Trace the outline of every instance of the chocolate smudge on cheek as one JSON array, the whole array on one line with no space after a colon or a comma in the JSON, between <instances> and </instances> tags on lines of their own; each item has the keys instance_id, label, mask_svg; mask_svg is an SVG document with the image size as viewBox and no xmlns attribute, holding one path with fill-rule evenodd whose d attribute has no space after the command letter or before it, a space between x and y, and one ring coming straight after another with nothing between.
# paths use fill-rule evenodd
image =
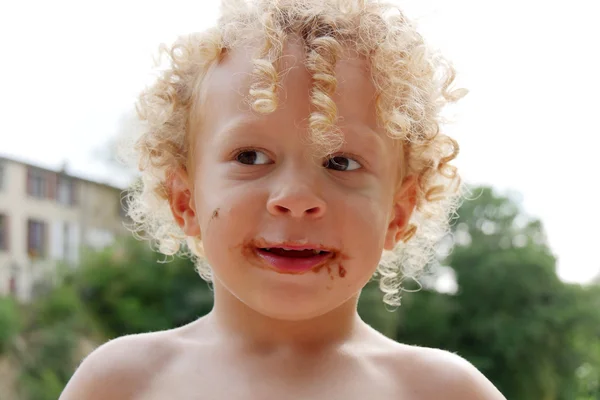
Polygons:
<instances>
[{"instance_id":1,"label":"chocolate smudge on cheek","mask_svg":"<svg viewBox=\"0 0 600 400\"><path fill-rule=\"evenodd\" d=\"M321 270L326 264L323 264L319 266L313 269L312 268L312 272L317 273L319 273Z\"/></svg>"},{"instance_id":2,"label":"chocolate smudge on cheek","mask_svg":"<svg viewBox=\"0 0 600 400\"><path fill-rule=\"evenodd\" d=\"M329 282L326 286L326 290L330 291L331 290L333 289L333 284L334 276L333 274L331 265L328 264L327 267L327 271L331 282ZM335 269L335 266L334 267Z\"/></svg>"},{"instance_id":3,"label":"chocolate smudge on cheek","mask_svg":"<svg viewBox=\"0 0 600 400\"><path fill-rule=\"evenodd\" d=\"M220 208L216 208L212 213L211 218L211 222L214 218L215 219L219 217L219 214Z\"/></svg>"},{"instance_id":4,"label":"chocolate smudge on cheek","mask_svg":"<svg viewBox=\"0 0 600 400\"><path fill-rule=\"evenodd\" d=\"M331 280L333 280L334 279L331 266L329 265L327 265L327 270Z\"/></svg>"},{"instance_id":5,"label":"chocolate smudge on cheek","mask_svg":"<svg viewBox=\"0 0 600 400\"><path fill-rule=\"evenodd\" d=\"M346 274L346 271L344 267L340 264L338 266L338 274L340 278L344 278Z\"/></svg>"}]
</instances>

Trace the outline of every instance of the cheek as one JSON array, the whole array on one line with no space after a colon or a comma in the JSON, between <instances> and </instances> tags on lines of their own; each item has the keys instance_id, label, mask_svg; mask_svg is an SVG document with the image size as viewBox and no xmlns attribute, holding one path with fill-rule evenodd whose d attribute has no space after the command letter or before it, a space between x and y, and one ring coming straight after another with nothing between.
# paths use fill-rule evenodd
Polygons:
<instances>
[{"instance_id":1,"label":"cheek","mask_svg":"<svg viewBox=\"0 0 600 400\"><path fill-rule=\"evenodd\" d=\"M199 174L194 184L196 189L195 196L195 205L201 227L205 232L210 225L225 220L232 220L245 212L247 208L253 206L252 201L247 201L257 192L247 188L242 185L236 185L223 178L218 166L209 166L202 168L206 172ZM218 215L215 219L215 210L218 210Z\"/></svg>"},{"instance_id":2,"label":"cheek","mask_svg":"<svg viewBox=\"0 0 600 400\"><path fill-rule=\"evenodd\" d=\"M261 206L264 202L259 191L253 190L248 190L240 185L229 187L225 185L223 180L214 175L209 175L197 180L194 202L201 231L205 254L211 264L219 262L213 257L224 257L237 247L239 247L252 235L257 224L256 218L260 215Z\"/></svg>"},{"instance_id":3,"label":"cheek","mask_svg":"<svg viewBox=\"0 0 600 400\"><path fill-rule=\"evenodd\" d=\"M385 227L391 205L389 190L376 179L371 179L375 182L372 182L362 190L349 193L345 200L337 203L345 205L349 209L345 211L354 218L355 222L361 225L366 229L365 233L371 234L376 231L378 236L385 232Z\"/></svg>"},{"instance_id":4,"label":"cheek","mask_svg":"<svg viewBox=\"0 0 600 400\"><path fill-rule=\"evenodd\" d=\"M345 247L351 249L361 248L361 257L365 262L373 260L379 261L385 240L389 216L389 204L384 200L383 196L365 195L346 200L339 204L343 204L338 215L340 228L339 232L345 235Z\"/></svg>"}]
</instances>

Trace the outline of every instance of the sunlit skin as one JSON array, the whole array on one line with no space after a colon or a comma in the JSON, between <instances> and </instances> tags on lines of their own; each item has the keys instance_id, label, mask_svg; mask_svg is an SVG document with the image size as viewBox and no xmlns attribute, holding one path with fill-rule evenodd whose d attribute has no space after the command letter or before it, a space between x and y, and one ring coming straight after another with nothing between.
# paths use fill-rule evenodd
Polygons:
<instances>
[{"instance_id":1,"label":"sunlit skin","mask_svg":"<svg viewBox=\"0 0 600 400\"><path fill-rule=\"evenodd\" d=\"M330 158L316 159L308 140L307 119L310 112L309 94L312 77L299 61L305 57L299 45L290 44L281 69L290 71L283 77L280 107L272 114L260 115L250 110L241 94L250 90L252 65L243 51L231 52L208 78L204 105L200 111L202 123L194 127L193 159L188 172L180 170L175 173L172 194L173 211L187 236L201 235L206 255L214 273L215 309L212 315L222 329L237 331L224 325L227 320L238 321L242 312L245 320L244 337L250 341L252 325L266 332L281 332L282 325L295 332L307 330L298 340L323 343L327 336L321 330L322 320L335 321L336 329L328 334L347 337L360 324L356 312L356 303L361 289L373 275L384 248L391 249L406 224L414 206L409 195L410 178L400 192L394 192L398 179L399 145L377 127L374 103L375 91L368 77L368 62L356 59L338 62L337 70L339 86L335 97L344 137L344 145ZM329 252L322 263L303 273L284 273L268 266L258 249L275 247L320 249Z\"/></svg>"},{"instance_id":2,"label":"sunlit skin","mask_svg":"<svg viewBox=\"0 0 600 400\"><path fill-rule=\"evenodd\" d=\"M301 47L290 42L285 48L282 68L287 70L279 92L281 103L274 113L262 116L250 110L245 100L251 81L252 64L246 52L232 50L207 77L204 100L194 112L197 123L191 129L192 157L186 166L173 170L169 182L169 200L174 218L187 236L200 237L214 276L214 308L209 314L185 326L171 330L120 338L99 348L82 365L63 394L62 399L366 399L504 399L475 368L458 356L439 350L414 347L391 341L364 323L357 314L357 302L361 289L374 274L383 250L393 248L403 235L414 208L415 179L399 175L400 145L377 127L374 103L375 91L369 79L369 64L364 59L340 60L335 71L339 84L335 97L345 144L330 157L317 158L307 141L311 78L302 62L304 55ZM275 248L325 251L313 267L291 270L269 262Z\"/></svg>"}]
</instances>

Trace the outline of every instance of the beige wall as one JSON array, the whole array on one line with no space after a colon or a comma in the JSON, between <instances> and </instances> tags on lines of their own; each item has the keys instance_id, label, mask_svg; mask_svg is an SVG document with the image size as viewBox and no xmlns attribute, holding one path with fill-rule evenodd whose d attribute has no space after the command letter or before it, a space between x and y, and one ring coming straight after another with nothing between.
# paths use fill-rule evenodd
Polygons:
<instances>
[{"instance_id":1,"label":"beige wall","mask_svg":"<svg viewBox=\"0 0 600 400\"><path fill-rule=\"evenodd\" d=\"M121 201L122 194L118 189L90 182L85 182L81 181L79 187L79 194L81 214L80 220L84 234L83 242L89 246L100 245L102 237L109 233L115 234L125 232L122 215L120 215Z\"/></svg>"},{"instance_id":2,"label":"beige wall","mask_svg":"<svg viewBox=\"0 0 600 400\"><path fill-rule=\"evenodd\" d=\"M45 275L52 271L57 261L77 262L81 245L89 245L100 247L110 244L116 235L125 232L119 210L120 190L105 185L83 180L76 180L77 201L75 205L64 205L52 199L39 199L28 196L26 188L28 166L14 161L0 159L4 166L3 186L0 190L0 213L8 216L8 225L9 246L8 251L0 251L0 295L9 293L10 274L16 274L17 298L27 301L30 297L34 282L40 279L47 279ZM46 223L46 258L33 261L27 253L28 219L35 219Z\"/></svg>"}]
</instances>

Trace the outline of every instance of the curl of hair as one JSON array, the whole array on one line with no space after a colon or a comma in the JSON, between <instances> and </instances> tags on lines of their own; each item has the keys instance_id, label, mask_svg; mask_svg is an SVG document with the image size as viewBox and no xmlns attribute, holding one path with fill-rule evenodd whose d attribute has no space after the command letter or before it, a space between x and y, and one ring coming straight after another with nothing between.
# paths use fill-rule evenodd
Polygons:
<instances>
[{"instance_id":1,"label":"curl of hair","mask_svg":"<svg viewBox=\"0 0 600 400\"><path fill-rule=\"evenodd\" d=\"M134 148L142 178L132 189L128 201L134 232L153 241L160 252L170 256L178 253L192 256L202 277L210 281L212 272L204 260L200 238L187 238L174 221L168 202L169 172L179 166L185 166L189 157L189 140L188 133L190 110L198 99L203 80L211 66L217 65L224 51L261 43L253 60L253 82L247 99L255 112L272 113L278 106L277 92L281 72L278 67L286 39L293 35L302 39L306 50L305 63L313 78L310 100L313 107L309 122L312 143L325 153L332 152L343 143L337 127L337 107L332 98L337 86L335 66L347 47L369 61L372 80L375 87L378 122L390 136L401 142L401 177L417 177L416 209L403 238L393 251L384 252L376 273L386 304L399 306L404 279L416 279L435 256L436 245L447 233L461 196L461 181L452 162L459 152L456 141L440 132L440 111L448 103L456 101L465 94L465 90L450 90L456 73L447 61L430 50L418 32L397 7L374 0L224 0L221 15L216 27L204 32L180 37L172 46L160 49L170 63L154 84L141 93L136 107L144 129Z\"/></svg>"}]
</instances>

